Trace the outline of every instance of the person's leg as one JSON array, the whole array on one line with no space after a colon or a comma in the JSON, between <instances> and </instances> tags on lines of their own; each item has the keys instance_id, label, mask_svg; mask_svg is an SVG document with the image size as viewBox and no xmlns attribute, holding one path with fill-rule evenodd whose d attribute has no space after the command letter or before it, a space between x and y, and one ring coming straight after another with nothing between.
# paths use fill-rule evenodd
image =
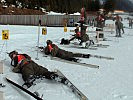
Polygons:
<instances>
[{"instance_id":1,"label":"person's leg","mask_svg":"<svg viewBox=\"0 0 133 100\"><path fill-rule=\"evenodd\" d=\"M75 53L74 56L75 57L88 58L90 57L90 54L87 54Z\"/></svg>"},{"instance_id":2,"label":"person's leg","mask_svg":"<svg viewBox=\"0 0 133 100\"><path fill-rule=\"evenodd\" d=\"M33 83L35 80L34 70L31 65L32 64L28 64L24 66L23 67L21 71L22 75L22 77L25 83L23 84L26 85L28 88L33 85Z\"/></svg>"},{"instance_id":3,"label":"person's leg","mask_svg":"<svg viewBox=\"0 0 133 100\"><path fill-rule=\"evenodd\" d=\"M118 37L118 28L116 26L116 37Z\"/></svg>"},{"instance_id":4,"label":"person's leg","mask_svg":"<svg viewBox=\"0 0 133 100\"><path fill-rule=\"evenodd\" d=\"M118 37L121 37L121 29L119 27L118 32Z\"/></svg>"},{"instance_id":5,"label":"person's leg","mask_svg":"<svg viewBox=\"0 0 133 100\"><path fill-rule=\"evenodd\" d=\"M123 34L125 33L124 30L124 28L122 28Z\"/></svg>"}]
</instances>

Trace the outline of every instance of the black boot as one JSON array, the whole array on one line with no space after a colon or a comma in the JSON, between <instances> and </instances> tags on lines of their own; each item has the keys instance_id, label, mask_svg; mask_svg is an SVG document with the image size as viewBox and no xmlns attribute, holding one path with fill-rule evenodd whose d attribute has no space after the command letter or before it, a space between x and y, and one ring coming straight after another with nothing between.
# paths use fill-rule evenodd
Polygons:
<instances>
[{"instance_id":1,"label":"black boot","mask_svg":"<svg viewBox=\"0 0 133 100\"><path fill-rule=\"evenodd\" d=\"M75 58L67 58L69 59L65 59L71 61L78 62L79 59Z\"/></svg>"},{"instance_id":2,"label":"black boot","mask_svg":"<svg viewBox=\"0 0 133 100\"><path fill-rule=\"evenodd\" d=\"M26 85L26 88L30 88L33 84L34 83L31 83L27 81L21 86L25 88Z\"/></svg>"},{"instance_id":3,"label":"black boot","mask_svg":"<svg viewBox=\"0 0 133 100\"><path fill-rule=\"evenodd\" d=\"M67 79L64 77L61 78L61 83L66 84L68 84Z\"/></svg>"},{"instance_id":4,"label":"black boot","mask_svg":"<svg viewBox=\"0 0 133 100\"><path fill-rule=\"evenodd\" d=\"M95 45L94 44L94 41L92 40L90 40L91 44Z\"/></svg>"},{"instance_id":5,"label":"black boot","mask_svg":"<svg viewBox=\"0 0 133 100\"><path fill-rule=\"evenodd\" d=\"M83 54L83 58L89 58L90 56L90 54Z\"/></svg>"},{"instance_id":6,"label":"black boot","mask_svg":"<svg viewBox=\"0 0 133 100\"><path fill-rule=\"evenodd\" d=\"M56 81L59 82L64 83L62 84L67 84L67 80L66 82L67 79L64 77L60 76L55 72L56 73L51 75L51 79Z\"/></svg>"},{"instance_id":7,"label":"black boot","mask_svg":"<svg viewBox=\"0 0 133 100\"><path fill-rule=\"evenodd\" d=\"M54 73L50 75L50 76L52 80L56 80L59 76L59 75L53 72Z\"/></svg>"}]
</instances>

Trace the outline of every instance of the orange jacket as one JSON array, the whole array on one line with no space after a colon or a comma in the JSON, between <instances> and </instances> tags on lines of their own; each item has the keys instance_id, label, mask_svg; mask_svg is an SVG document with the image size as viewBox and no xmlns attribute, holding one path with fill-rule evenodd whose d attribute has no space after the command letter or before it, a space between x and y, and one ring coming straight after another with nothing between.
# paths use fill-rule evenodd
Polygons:
<instances>
[{"instance_id":1,"label":"orange jacket","mask_svg":"<svg viewBox=\"0 0 133 100\"><path fill-rule=\"evenodd\" d=\"M49 52L51 52L53 48L51 44L49 44L48 47Z\"/></svg>"},{"instance_id":2,"label":"orange jacket","mask_svg":"<svg viewBox=\"0 0 133 100\"><path fill-rule=\"evenodd\" d=\"M81 37L81 33L80 32L76 32L76 36L79 37Z\"/></svg>"},{"instance_id":3,"label":"orange jacket","mask_svg":"<svg viewBox=\"0 0 133 100\"><path fill-rule=\"evenodd\" d=\"M17 55L18 59L18 64L20 64L22 60L27 59L22 55Z\"/></svg>"}]
</instances>

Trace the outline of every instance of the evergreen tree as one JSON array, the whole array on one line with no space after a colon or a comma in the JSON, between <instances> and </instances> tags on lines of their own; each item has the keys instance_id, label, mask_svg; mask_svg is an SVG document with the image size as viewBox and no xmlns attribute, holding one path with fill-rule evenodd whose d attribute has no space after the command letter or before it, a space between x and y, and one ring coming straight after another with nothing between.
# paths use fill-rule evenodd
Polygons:
<instances>
[{"instance_id":1,"label":"evergreen tree","mask_svg":"<svg viewBox=\"0 0 133 100\"><path fill-rule=\"evenodd\" d=\"M98 11L101 7L100 1L98 0L96 0L95 3L95 11Z\"/></svg>"},{"instance_id":2,"label":"evergreen tree","mask_svg":"<svg viewBox=\"0 0 133 100\"><path fill-rule=\"evenodd\" d=\"M114 11L115 7L115 0L106 0L104 5L104 9L107 11L105 12Z\"/></svg>"},{"instance_id":3,"label":"evergreen tree","mask_svg":"<svg viewBox=\"0 0 133 100\"><path fill-rule=\"evenodd\" d=\"M17 2L21 3L22 8L37 9L39 10L41 7L46 8L47 11L52 11L65 13L69 13L80 12L80 10L83 6L84 8L85 6L86 10L95 11L99 9L100 8L99 3L100 5L99 0L10 0L6 0L6 2L8 5L13 4L17 7L18 5L17 6L16 1L19 1Z\"/></svg>"}]
</instances>

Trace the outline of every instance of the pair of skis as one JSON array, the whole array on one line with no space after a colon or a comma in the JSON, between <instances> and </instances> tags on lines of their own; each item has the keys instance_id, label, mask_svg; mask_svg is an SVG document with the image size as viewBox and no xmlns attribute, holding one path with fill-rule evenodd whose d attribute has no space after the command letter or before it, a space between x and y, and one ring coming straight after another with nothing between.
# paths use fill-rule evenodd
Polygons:
<instances>
[{"instance_id":1,"label":"pair of skis","mask_svg":"<svg viewBox=\"0 0 133 100\"><path fill-rule=\"evenodd\" d=\"M63 74L60 70L56 69L55 72L60 76L64 77L66 80L67 81L66 84L72 91L74 93L81 99L79 100L88 100L88 99L76 86Z\"/></svg>"},{"instance_id":2,"label":"pair of skis","mask_svg":"<svg viewBox=\"0 0 133 100\"><path fill-rule=\"evenodd\" d=\"M55 72L60 76L65 78L67 82L66 82L65 86L66 84L72 91L74 93L81 99L79 100L88 100L88 99L76 86L67 78L65 76L60 70L56 69ZM24 88L18 84L8 78L6 78L7 81L18 88L25 92L36 99L37 100L44 100L40 97L38 97L40 96L36 94L38 93L33 92L35 93L33 93L27 89Z\"/></svg>"},{"instance_id":3,"label":"pair of skis","mask_svg":"<svg viewBox=\"0 0 133 100\"><path fill-rule=\"evenodd\" d=\"M99 46L100 49L101 48L105 48L109 47L109 45L103 44L92 44L87 46L86 44L86 47L79 46L79 44L75 42L74 43L70 43L76 45L76 46L72 46L76 48L88 49L93 50L97 50ZM76 47L77 45L78 47Z\"/></svg>"},{"instance_id":4,"label":"pair of skis","mask_svg":"<svg viewBox=\"0 0 133 100\"><path fill-rule=\"evenodd\" d=\"M63 59L61 59L57 57L50 57L51 60L53 60L67 63L71 64L80 65L86 67L95 68L99 68L99 66L97 65L92 64L82 63L78 61L76 62Z\"/></svg>"},{"instance_id":5,"label":"pair of skis","mask_svg":"<svg viewBox=\"0 0 133 100\"><path fill-rule=\"evenodd\" d=\"M109 57L97 55L94 55L90 54L90 57L93 57L103 59L110 60L114 60L114 58L113 57Z\"/></svg>"},{"instance_id":6,"label":"pair of skis","mask_svg":"<svg viewBox=\"0 0 133 100\"><path fill-rule=\"evenodd\" d=\"M63 59L56 57L51 57L50 56L51 60L55 60L58 61L72 64L79 65L92 68L99 68L99 66L94 64L91 64L83 63L79 61L76 62ZM113 60L115 59L111 57L100 56L98 55L94 55L90 54L90 58L91 57L102 59Z\"/></svg>"},{"instance_id":7,"label":"pair of skis","mask_svg":"<svg viewBox=\"0 0 133 100\"><path fill-rule=\"evenodd\" d=\"M73 48L84 49L95 50L99 49L95 46L94 47L92 46L84 46L86 47L80 46L77 42L74 42L70 44L74 44L69 46Z\"/></svg>"}]
</instances>

